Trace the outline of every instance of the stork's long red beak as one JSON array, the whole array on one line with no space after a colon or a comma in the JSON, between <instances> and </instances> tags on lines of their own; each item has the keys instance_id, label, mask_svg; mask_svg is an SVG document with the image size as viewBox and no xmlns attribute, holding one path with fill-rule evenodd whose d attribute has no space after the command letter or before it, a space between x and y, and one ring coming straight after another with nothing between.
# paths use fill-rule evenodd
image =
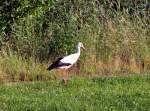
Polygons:
<instances>
[{"instance_id":1,"label":"stork's long red beak","mask_svg":"<svg viewBox=\"0 0 150 111\"><path fill-rule=\"evenodd\" d=\"M85 50L85 47L84 46L80 47Z\"/></svg>"}]
</instances>

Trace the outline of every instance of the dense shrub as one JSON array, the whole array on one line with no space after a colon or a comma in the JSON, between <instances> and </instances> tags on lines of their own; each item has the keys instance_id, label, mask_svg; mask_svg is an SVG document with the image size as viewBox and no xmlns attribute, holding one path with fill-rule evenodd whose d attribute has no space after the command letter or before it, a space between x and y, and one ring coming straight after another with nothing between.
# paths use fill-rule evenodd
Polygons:
<instances>
[{"instance_id":1,"label":"dense shrub","mask_svg":"<svg viewBox=\"0 0 150 111\"><path fill-rule=\"evenodd\" d=\"M44 2L44 6L40 3L32 11L24 16L17 19L11 22L9 36L10 40L6 41L8 34L4 29L4 25L1 25L0 44L1 50L5 50L7 53L11 52L21 58L27 60L32 57L41 62L48 60L52 60L59 56L69 54L75 52L75 46L78 41L84 42L87 51L83 52L79 61L78 69L86 74L93 74L91 73L100 74L132 73L136 73L147 72L150 68L150 42L149 38L150 34L149 29L149 9L146 7L148 3L147 0L140 0L136 1L132 0L91 0L57 0L52 6L48 5ZM82 68L81 70L80 65Z\"/></svg>"}]
</instances>

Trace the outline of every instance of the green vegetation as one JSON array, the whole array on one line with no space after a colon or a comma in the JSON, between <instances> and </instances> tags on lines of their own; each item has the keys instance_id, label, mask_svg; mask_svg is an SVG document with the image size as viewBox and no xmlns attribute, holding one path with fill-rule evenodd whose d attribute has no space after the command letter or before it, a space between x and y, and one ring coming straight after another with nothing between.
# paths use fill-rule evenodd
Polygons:
<instances>
[{"instance_id":1,"label":"green vegetation","mask_svg":"<svg viewBox=\"0 0 150 111\"><path fill-rule=\"evenodd\" d=\"M150 109L150 44L150 6L148 4L149 0L0 0L0 84L0 111L20 111L25 110L30 111L60 111L66 111L70 110L75 111L98 111L149 111ZM82 52L77 64L69 73L70 77L68 85L66 86L60 81L54 80L55 70L48 72L46 69L53 60L60 56L69 54L75 52L75 44L80 41L86 46L86 51ZM101 75L114 76L122 75L126 77L96 77ZM141 76L136 75L127 77L125 76L129 74L141 74ZM84 79L80 76L85 76ZM80 75L79 77L75 75Z\"/></svg>"},{"instance_id":2,"label":"green vegetation","mask_svg":"<svg viewBox=\"0 0 150 111\"><path fill-rule=\"evenodd\" d=\"M83 42L87 50L82 53L76 69L78 73L93 75L93 74L100 75L139 73L146 73L150 71L150 30L149 32L150 19L149 18L150 10L148 6L147 8L148 0L42 0L38 1L34 0L15 0L11 1L5 0L1 0L0 3L0 69L0 80L4 80L8 78L18 81L21 75L25 76L23 80L39 80L39 75L42 80L46 80L50 78L45 70L47 68L48 64L59 56L66 55L74 52L76 43L79 41Z\"/></svg>"},{"instance_id":3,"label":"green vegetation","mask_svg":"<svg viewBox=\"0 0 150 111\"><path fill-rule=\"evenodd\" d=\"M44 111L84 111L139 111L149 111L150 109L150 76L144 75L146 76L141 76L119 77L112 77L90 78L82 78L77 77L70 80L68 85L64 86L61 81L56 81L52 80L48 82L43 82L21 83L10 83L2 85L0 85L0 110L17 111Z\"/></svg>"}]
</instances>

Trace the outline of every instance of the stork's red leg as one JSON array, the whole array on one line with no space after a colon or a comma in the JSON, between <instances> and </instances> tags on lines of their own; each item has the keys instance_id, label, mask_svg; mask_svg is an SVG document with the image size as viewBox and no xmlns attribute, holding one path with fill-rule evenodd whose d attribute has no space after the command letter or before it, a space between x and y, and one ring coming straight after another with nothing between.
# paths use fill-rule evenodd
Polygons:
<instances>
[{"instance_id":1,"label":"stork's red leg","mask_svg":"<svg viewBox=\"0 0 150 111\"><path fill-rule=\"evenodd\" d=\"M68 76L67 71L65 69L63 72L63 77L65 85L67 84Z\"/></svg>"},{"instance_id":2,"label":"stork's red leg","mask_svg":"<svg viewBox=\"0 0 150 111\"><path fill-rule=\"evenodd\" d=\"M68 70L65 70L66 74L66 81L68 81Z\"/></svg>"}]
</instances>

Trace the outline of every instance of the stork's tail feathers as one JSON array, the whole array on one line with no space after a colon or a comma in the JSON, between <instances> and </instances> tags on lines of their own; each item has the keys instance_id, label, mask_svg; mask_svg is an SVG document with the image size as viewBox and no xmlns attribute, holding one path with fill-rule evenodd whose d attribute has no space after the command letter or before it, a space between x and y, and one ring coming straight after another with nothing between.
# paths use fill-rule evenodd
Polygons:
<instances>
[{"instance_id":1,"label":"stork's tail feathers","mask_svg":"<svg viewBox=\"0 0 150 111\"><path fill-rule=\"evenodd\" d=\"M53 69L55 68L51 66L50 66L46 69L49 70L49 71Z\"/></svg>"}]
</instances>

